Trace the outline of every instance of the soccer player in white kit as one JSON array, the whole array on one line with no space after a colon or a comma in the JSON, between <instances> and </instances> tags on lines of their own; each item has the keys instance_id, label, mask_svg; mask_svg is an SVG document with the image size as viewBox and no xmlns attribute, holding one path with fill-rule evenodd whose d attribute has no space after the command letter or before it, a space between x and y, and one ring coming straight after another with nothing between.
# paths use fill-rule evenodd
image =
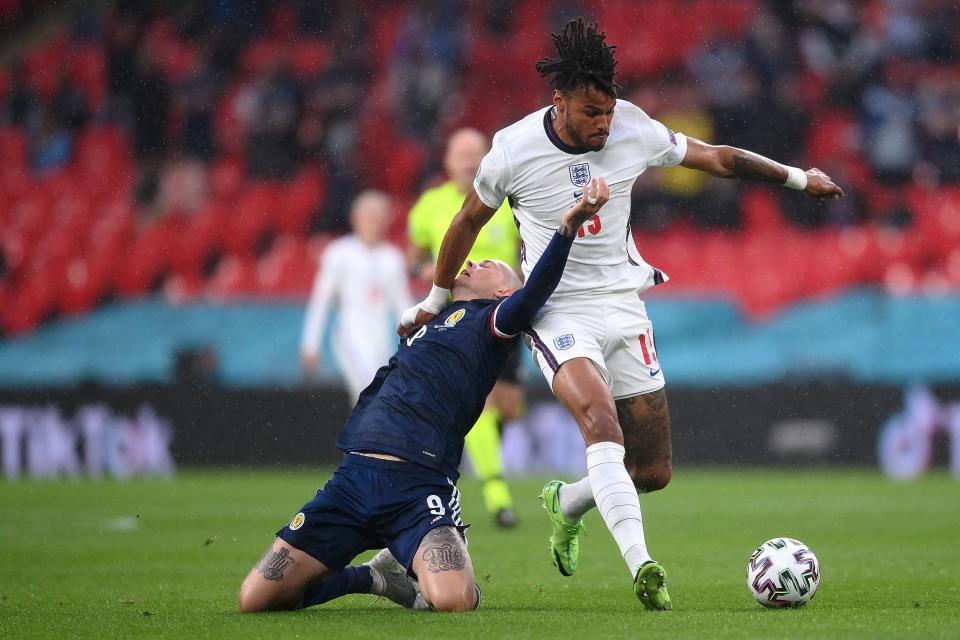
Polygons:
<instances>
[{"instance_id":1,"label":"soccer player in white kit","mask_svg":"<svg viewBox=\"0 0 960 640\"><path fill-rule=\"evenodd\" d=\"M478 232L506 196L510 200L522 238L522 267L525 273L536 263L559 220L558 213L578 198L592 178L605 177L610 189L609 202L580 229L560 285L533 323L527 337L535 358L555 394L577 421L587 448L588 476L575 483L548 482L541 497L554 528L550 540L554 563L564 576L576 571L583 514L597 505L626 562L637 596L648 610L672 609L663 567L648 555L637 492L660 490L670 482L672 455L664 373L656 353L652 326L640 296L643 291L666 280L664 273L644 262L636 248L629 225L630 197L633 181L649 167L685 166L720 177L762 181L805 191L812 198L840 197L844 194L823 172L789 167L741 149L710 145L671 131L628 101L618 100L613 51L602 32L578 19L567 23L561 33L552 35L559 57L538 62L537 70L554 84L553 104L498 132L476 178L474 186L448 230L441 246L432 293L426 300L404 313L400 331L427 321L447 303L447 291Z\"/></svg>"},{"instance_id":2,"label":"soccer player in white kit","mask_svg":"<svg viewBox=\"0 0 960 640\"><path fill-rule=\"evenodd\" d=\"M401 251L384 240L391 216L391 200L381 191L367 190L358 195L351 206L350 219L353 232L332 242L323 254L306 312L301 341L301 360L304 373L310 378L316 370L320 345L334 301L340 311L333 343L334 354L354 404L363 389L370 383L379 367L385 364L395 349L394 338L389 330L404 309L411 304L405 258Z\"/></svg>"}]
</instances>

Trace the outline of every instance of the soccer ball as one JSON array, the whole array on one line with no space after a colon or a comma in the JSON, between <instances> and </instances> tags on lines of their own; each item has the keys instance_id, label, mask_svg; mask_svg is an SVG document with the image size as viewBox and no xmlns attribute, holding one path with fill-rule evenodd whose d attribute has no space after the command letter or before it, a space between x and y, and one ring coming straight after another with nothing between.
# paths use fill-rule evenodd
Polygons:
<instances>
[{"instance_id":1,"label":"soccer ball","mask_svg":"<svg viewBox=\"0 0 960 640\"><path fill-rule=\"evenodd\" d=\"M785 537L772 539L765 542L754 551L747 565L747 584L754 598L763 606L772 608L791 607L801 607L810 601L817 592L820 581L820 564L814 553L804 544L797 540Z\"/></svg>"}]
</instances>

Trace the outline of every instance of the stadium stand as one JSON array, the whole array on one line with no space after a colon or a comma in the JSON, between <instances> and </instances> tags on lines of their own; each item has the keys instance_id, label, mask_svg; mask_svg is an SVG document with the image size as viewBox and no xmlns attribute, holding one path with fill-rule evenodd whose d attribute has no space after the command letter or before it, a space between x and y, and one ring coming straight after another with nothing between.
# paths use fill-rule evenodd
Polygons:
<instances>
[{"instance_id":1,"label":"stadium stand","mask_svg":"<svg viewBox=\"0 0 960 640\"><path fill-rule=\"evenodd\" d=\"M703 298L659 300L647 308L657 327L657 351L669 355L666 371L671 383L687 387L747 386L775 381L828 383L834 379L863 384L949 383L960 377L960 359L956 355L956 318L960 316L960 297L893 297L881 292L852 291L826 302L800 302L758 326L727 300ZM227 387L254 388L281 385L296 386L302 379L295 357L304 310L301 303L239 300L212 300L175 305L157 299L106 305L97 312L45 325L31 335L0 342L0 389L46 388L87 383L118 386L129 384L168 384L174 382L174 354L185 349L211 347L219 359L219 383ZM321 378L334 384L338 377L329 335L323 346ZM524 358L524 379L531 387L546 385L531 359Z\"/></svg>"},{"instance_id":2,"label":"stadium stand","mask_svg":"<svg viewBox=\"0 0 960 640\"><path fill-rule=\"evenodd\" d=\"M319 252L344 227L346 202L362 187L385 188L399 204L391 238L402 245L405 214L414 196L438 171L445 134L466 123L489 133L543 104L549 95L532 64L548 52L550 29L572 14L595 16L618 48L624 95L666 122L695 122L719 142L742 145L794 164L820 167L833 175L851 195L846 201L817 206L797 195L764 188L692 183L681 175L638 185L634 234L644 257L670 274L669 295L719 295L736 302L752 318L763 318L799 301L826 298L857 286L877 286L897 295L960 292L960 90L960 10L950 1L890 2L785 3L759 0L571 3L449 2L427 13L418 2L198 3L168 17L152 2L119 2L72 12L55 34L10 54L0 70L0 232L0 325L7 336L29 333L51 318L83 314L112 301L160 294L170 302L306 298ZM45 3L0 2L0 30L37 18ZM715 64L724 64L736 82L713 83Z\"/></svg>"}]
</instances>

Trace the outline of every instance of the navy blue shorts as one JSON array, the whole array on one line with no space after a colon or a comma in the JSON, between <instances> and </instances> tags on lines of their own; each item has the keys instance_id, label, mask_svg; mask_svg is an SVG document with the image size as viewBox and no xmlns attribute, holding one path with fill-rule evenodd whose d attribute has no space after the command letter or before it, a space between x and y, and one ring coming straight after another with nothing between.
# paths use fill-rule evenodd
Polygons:
<instances>
[{"instance_id":1,"label":"navy blue shorts","mask_svg":"<svg viewBox=\"0 0 960 640\"><path fill-rule=\"evenodd\" d=\"M276 535L316 559L332 570L344 569L357 555L367 550L389 548L395 558L411 572L412 562L423 538L432 529L444 526L454 526L463 536L467 526L461 521L460 494L454 482L441 473L413 463L384 460L348 453L331 480Z\"/></svg>"}]
</instances>

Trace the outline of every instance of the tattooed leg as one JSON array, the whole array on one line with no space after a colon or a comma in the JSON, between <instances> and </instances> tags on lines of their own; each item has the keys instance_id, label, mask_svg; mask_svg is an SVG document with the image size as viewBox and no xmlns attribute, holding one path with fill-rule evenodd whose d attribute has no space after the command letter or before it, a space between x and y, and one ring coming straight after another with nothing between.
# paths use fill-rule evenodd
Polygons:
<instances>
[{"instance_id":1,"label":"tattooed leg","mask_svg":"<svg viewBox=\"0 0 960 640\"><path fill-rule=\"evenodd\" d=\"M262 574L264 579L270 581L281 581L284 577L283 573L294 561L287 548L281 547L277 552L272 548L267 551L255 567L255 570Z\"/></svg>"},{"instance_id":2,"label":"tattooed leg","mask_svg":"<svg viewBox=\"0 0 960 640\"><path fill-rule=\"evenodd\" d=\"M669 482L671 478L672 451L670 430L671 426L665 388L657 391L622 399L616 401L618 420L623 432L625 451L625 464L638 490L642 492L649 492L664 488Z\"/></svg>"},{"instance_id":3,"label":"tattooed leg","mask_svg":"<svg viewBox=\"0 0 960 640\"><path fill-rule=\"evenodd\" d=\"M308 587L331 573L322 563L277 537L272 545L249 573L241 586L238 602L241 612L257 612L296 609L304 605L304 595Z\"/></svg>"},{"instance_id":4,"label":"tattooed leg","mask_svg":"<svg viewBox=\"0 0 960 640\"><path fill-rule=\"evenodd\" d=\"M474 610L480 601L475 582L472 563L461 535L452 527L438 527L428 532L421 542L413 563L413 569L418 578L422 596L434 611L467 611Z\"/></svg>"}]
</instances>

